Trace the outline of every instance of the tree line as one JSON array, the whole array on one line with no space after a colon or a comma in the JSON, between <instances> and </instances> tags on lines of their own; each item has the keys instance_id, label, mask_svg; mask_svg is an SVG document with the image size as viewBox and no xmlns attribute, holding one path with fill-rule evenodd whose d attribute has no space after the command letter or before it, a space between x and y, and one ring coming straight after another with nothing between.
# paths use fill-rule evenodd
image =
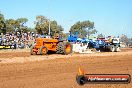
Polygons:
<instances>
[{"instance_id":1,"label":"tree line","mask_svg":"<svg viewBox=\"0 0 132 88\"><path fill-rule=\"evenodd\" d=\"M63 36L63 38L67 38L69 34L68 33L64 33L64 28L60 25L56 22L58 21L53 20L53 21L42 15L40 15L36 16L36 20L34 21L35 25L35 27L33 28L27 27L26 24L28 21L28 19L26 18L10 19L6 19L2 13L0 13L0 35L1 33L6 34L8 32L12 33L21 32L19 33L24 32L38 32L36 33L41 34L48 35L49 31L49 23L50 25L50 34L51 36L55 36L58 35L58 34ZM76 31L77 32L79 33L79 37L84 38L82 37L87 37L87 38L92 34L94 34L98 32L95 28L95 23L88 20L84 21L80 21L76 22L73 26L72 24L71 28L68 30L71 31L74 35ZM124 35L120 37L122 42L129 43L127 42L132 41L132 39L127 37L128 36ZM97 35L98 38L104 37L102 33Z\"/></svg>"},{"instance_id":2,"label":"tree line","mask_svg":"<svg viewBox=\"0 0 132 88\"><path fill-rule=\"evenodd\" d=\"M50 35L53 36L60 34L64 36L65 37L69 36L63 32L64 30L64 28L60 25L56 22L58 21L53 20L53 21L42 15L40 15L36 16L36 20L34 21L35 25L35 27L33 28L27 27L26 24L28 21L28 19L26 18L10 19L6 19L2 13L0 13L0 34L2 33L4 34L8 32L13 33L18 32L16 31L21 32L31 32L33 31L39 33L37 34L41 34L48 35L49 31L49 24L50 26ZM74 35L76 31L77 32L79 33L79 37L86 37L88 35L89 37L92 33L93 34L97 33L97 31L94 26L94 22L92 22L88 20L84 21L81 22L80 21L76 22L73 26L72 24L71 28L68 30L71 31Z\"/></svg>"}]
</instances>

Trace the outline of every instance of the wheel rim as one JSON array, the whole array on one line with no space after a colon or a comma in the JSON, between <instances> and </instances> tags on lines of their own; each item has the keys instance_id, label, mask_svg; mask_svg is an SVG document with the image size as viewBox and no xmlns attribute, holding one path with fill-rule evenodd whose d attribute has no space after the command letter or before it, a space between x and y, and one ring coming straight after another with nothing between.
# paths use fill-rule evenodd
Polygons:
<instances>
[{"instance_id":1,"label":"wheel rim","mask_svg":"<svg viewBox=\"0 0 132 88\"><path fill-rule=\"evenodd\" d=\"M66 47L66 51L68 54L71 50L71 48L70 44L67 44Z\"/></svg>"},{"instance_id":2,"label":"wheel rim","mask_svg":"<svg viewBox=\"0 0 132 88\"><path fill-rule=\"evenodd\" d=\"M47 53L47 49L45 48L42 49L43 54L46 54Z\"/></svg>"}]
</instances>

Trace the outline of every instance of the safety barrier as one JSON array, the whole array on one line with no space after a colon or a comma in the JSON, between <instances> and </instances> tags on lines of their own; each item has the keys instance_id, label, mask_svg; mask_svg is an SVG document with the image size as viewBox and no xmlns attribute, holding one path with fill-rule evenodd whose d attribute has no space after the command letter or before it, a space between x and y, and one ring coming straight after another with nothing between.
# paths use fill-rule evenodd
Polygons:
<instances>
[{"instance_id":1,"label":"safety barrier","mask_svg":"<svg viewBox=\"0 0 132 88\"><path fill-rule=\"evenodd\" d=\"M16 45L0 45L0 49L16 49Z\"/></svg>"}]
</instances>

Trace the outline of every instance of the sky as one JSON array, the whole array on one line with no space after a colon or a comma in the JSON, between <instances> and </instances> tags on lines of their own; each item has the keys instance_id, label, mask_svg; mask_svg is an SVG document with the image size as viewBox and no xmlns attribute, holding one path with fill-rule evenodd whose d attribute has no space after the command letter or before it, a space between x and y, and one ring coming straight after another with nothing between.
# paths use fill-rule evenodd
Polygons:
<instances>
[{"instance_id":1,"label":"sky","mask_svg":"<svg viewBox=\"0 0 132 88\"><path fill-rule=\"evenodd\" d=\"M119 36L122 34L124 34L128 36L128 37L132 37L132 0L0 0L0 12L5 15L3 16L7 19L11 19L10 18L16 19L19 18L24 17L28 18L27 26L32 27L32 28L35 26L34 23L35 20L37 15L42 15L52 20L56 20L60 26L61 25L64 29L64 32L67 33L72 25L79 21L83 21L90 20L90 21L95 23L95 27L98 32L97 34L103 33L102 34L105 36L113 35L114 36Z\"/></svg>"}]
</instances>

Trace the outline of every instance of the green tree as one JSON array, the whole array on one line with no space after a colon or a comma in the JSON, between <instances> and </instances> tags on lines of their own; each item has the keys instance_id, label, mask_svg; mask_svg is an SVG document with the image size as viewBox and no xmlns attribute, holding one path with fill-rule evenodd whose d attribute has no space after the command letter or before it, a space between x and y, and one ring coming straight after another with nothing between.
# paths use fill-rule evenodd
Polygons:
<instances>
[{"instance_id":1,"label":"green tree","mask_svg":"<svg viewBox=\"0 0 132 88\"><path fill-rule=\"evenodd\" d=\"M16 20L12 19L8 19L7 21L6 19L7 31L8 32L14 33L12 32L14 32L19 28L19 24Z\"/></svg>"},{"instance_id":2,"label":"green tree","mask_svg":"<svg viewBox=\"0 0 132 88\"><path fill-rule=\"evenodd\" d=\"M27 30L27 32L32 32L37 33L37 30L34 28L32 28L28 27Z\"/></svg>"},{"instance_id":3,"label":"green tree","mask_svg":"<svg viewBox=\"0 0 132 88\"><path fill-rule=\"evenodd\" d=\"M69 35L69 33L63 33L62 37L65 39L67 39Z\"/></svg>"},{"instance_id":4,"label":"green tree","mask_svg":"<svg viewBox=\"0 0 132 88\"><path fill-rule=\"evenodd\" d=\"M88 36L88 37L92 34L98 33L97 32L96 28L95 30L94 27L94 22L92 22L88 20L86 21L79 22L81 21L76 22L73 26L71 26L70 30L74 35L76 31L79 32L79 36L82 37L86 37L87 34Z\"/></svg>"},{"instance_id":5,"label":"green tree","mask_svg":"<svg viewBox=\"0 0 132 88\"><path fill-rule=\"evenodd\" d=\"M49 23L50 23L50 30L51 34L50 32L51 36L55 36L54 35L62 33L63 29L62 26L57 24L57 21L53 20L55 21L49 21L51 22L48 21L50 20L45 17L41 15L37 16L36 19L35 24L36 24L35 28L39 34L46 34L44 35L48 34L49 30Z\"/></svg>"},{"instance_id":6,"label":"green tree","mask_svg":"<svg viewBox=\"0 0 132 88\"><path fill-rule=\"evenodd\" d=\"M104 37L102 33L98 35L97 38L103 38Z\"/></svg>"},{"instance_id":7,"label":"green tree","mask_svg":"<svg viewBox=\"0 0 132 88\"><path fill-rule=\"evenodd\" d=\"M25 25L28 20L27 18L18 18L17 20L13 19L10 19L6 20L7 30L7 32L14 32L18 31L23 32L27 32L28 30L27 26L24 25L24 23Z\"/></svg>"},{"instance_id":8,"label":"green tree","mask_svg":"<svg viewBox=\"0 0 132 88\"><path fill-rule=\"evenodd\" d=\"M39 34L44 34L48 33L48 25L49 23L47 18L41 15L37 16L36 15L36 19L35 24L36 24L35 28Z\"/></svg>"},{"instance_id":9,"label":"green tree","mask_svg":"<svg viewBox=\"0 0 132 88\"><path fill-rule=\"evenodd\" d=\"M128 45L131 45L132 48L132 38L128 38Z\"/></svg>"},{"instance_id":10,"label":"green tree","mask_svg":"<svg viewBox=\"0 0 132 88\"><path fill-rule=\"evenodd\" d=\"M122 34L120 37L120 42L122 42L128 44L129 39L128 38L126 35Z\"/></svg>"},{"instance_id":11,"label":"green tree","mask_svg":"<svg viewBox=\"0 0 132 88\"><path fill-rule=\"evenodd\" d=\"M25 25L27 21L28 23L28 19L26 18L19 18L15 21L17 22L16 25L17 25L18 22L18 25L19 31L23 32L27 32L28 31L28 27L26 26Z\"/></svg>"},{"instance_id":12,"label":"green tree","mask_svg":"<svg viewBox=\"0 0 132 88\"><path fill-rule=\"evenodd\" d=\"M5 34L6 32L6 26L5 22L4 15L0 13L0 34L3 33Z\"/></svg>"},{"instance_id":13,"label":"green tree","mask_svg":"<svg viewBox=\"0 0 132 88\"><path fill-rule=\"evenodd\" d=\"M17 20L20 24L22 26L27 23L25 22L28 22L28 19L26 18L18 18Z\"/></svg>"},{"instance_id":14,"label":"green tree","mask_svg":"<svg viewBox=\"0 0 132 88\"><path fill-rule=\"evenodd\" d=\"M50 24L51 26L51 36L53 36L57 34L62 34L63 32L62 33L63 29L62 26L57 24L57 23L58 22L54 21L49 22L52 24Z\"/></svg>"}]
</instances>

